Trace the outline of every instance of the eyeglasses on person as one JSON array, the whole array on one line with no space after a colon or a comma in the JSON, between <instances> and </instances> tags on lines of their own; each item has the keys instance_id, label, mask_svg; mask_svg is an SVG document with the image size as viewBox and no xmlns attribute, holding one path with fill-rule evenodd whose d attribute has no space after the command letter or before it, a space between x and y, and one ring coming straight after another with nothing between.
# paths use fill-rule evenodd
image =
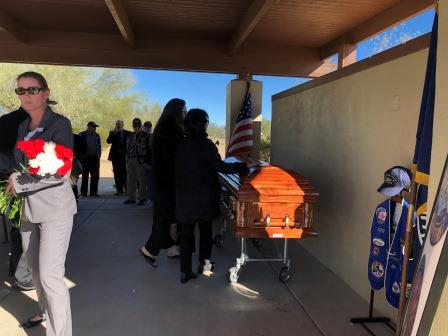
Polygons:
<instances>
[{"instance_id":1,"label":"eyeglasses on person","mask_svg":"<svg viewBox=\"0 0 448 336\"><path fill-rule=\"evenodd\" d=\"M39 93L39 92L43 90L43 88L39 87L27 87L29 88L17 87L19 88L15 88L15 90L14 90L17 95L23 95L27 92L30 94L35 95Z\"/></svg>"}]
</instances>

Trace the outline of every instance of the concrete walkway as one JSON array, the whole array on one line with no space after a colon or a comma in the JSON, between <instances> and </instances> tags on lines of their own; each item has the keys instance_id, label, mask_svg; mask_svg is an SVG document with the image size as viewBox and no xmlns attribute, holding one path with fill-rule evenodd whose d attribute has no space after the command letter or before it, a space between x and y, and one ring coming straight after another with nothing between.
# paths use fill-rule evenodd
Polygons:
<instances>
[{"instance_id":1,"label":"concrete walkway","mask_svg":"<svg viewBox=\"0 0 448 336\"><path fill-rule=\"evenodd\" d=\"M238 242L227 236L223 249L214 249L213 258L217 264L215 273L209 277L203 276L186 284L180 284L178 260L168 258L162 254L158 259L159 268L155 269L148 265L137 252L139 246L145 242L150 232L152 213L150 208L134 205L122 205L124 199L111 196L103 196L99 198L88 198L80 200L66 266L66 277L70 286L74 332L78 336L146 335L159 336L192 335L196 336L221 335L262 336L279 335L370 335L360 326L352 326L349 322L350 317L366 315L368 304L332 273L313 258L296 242L291 243L291 254L293 261L293 276L286 285L278 281L279 263L249 263L244 269L238 284L233 286L227 283L228 269L233 266L238 252ZM27 335L45 335L45 327L37 327L26 332L17 327L19 322L33 315L37 310L34 291L23 293L9 286L12 279L7 277L9 245L1 244L0 249L0 336ZM281 242L265 241L260 251L249 244L249 253L252 258L273 254L282 247ZM373 326L376 335L394 335L386 326ZM110 183L103 181L101 190L110 192Z\"/></svg>"}]
</instances>

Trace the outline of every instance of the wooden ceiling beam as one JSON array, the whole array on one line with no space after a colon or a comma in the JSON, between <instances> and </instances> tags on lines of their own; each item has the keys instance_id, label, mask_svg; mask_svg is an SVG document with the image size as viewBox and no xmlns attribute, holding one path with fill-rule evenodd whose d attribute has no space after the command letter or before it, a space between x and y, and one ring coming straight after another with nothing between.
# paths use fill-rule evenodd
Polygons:
<instances>
[{"instance_id":1,"label":"wooden ceiling beam","mask_svg":"<svg viewBox=\"0 0 448 336\"><path fill-rule=\"evenodd\" d=\"M17 22L7 14L3 11L0 8L0 29L4 30L5 31L17 40L21 42L26 42L26 36L25 29Z\"/></svg>"},{"instance_id":2,"label":"wooden ceiling beam","mask_svg":"<svg viewBox=\"0 0 448 336\"><path fill-rule=\"evenodd\" d=\"M253 0L253 1L245 15L238 25L233 34L230 40L229 45L229 54L232 55L236 53L261 19L266 12L269 8L274 2L278 2L278 0Z\"/></svg>"},{"instance_id":3,"label":"wooden ceiling beam","mask_svg":"<svg viewBox=\"0 0 448 336\"><path fill-rule=\"evenodd\" d=\"M124 39L129 46L133 48L135 45L135 39L133 31L127 14L122 4L121 0L105 0L106 4L118 27Z\"/></svg>"},{"instance_id":4,"label":"wooden ceiling beam","mask_svg":"<svg viewBox=\"0 0 448 336\"><path fill-rule=\"evenodd\" d=\"M262 45L250 43L246 43L236 55L230 57L227 52L227 43L202 40L149 38L140 38L136 40L138 47L131 49L122 43L122 36L106 34L75 33L56 31L40 31L34 30L29 32L31 42L26 44L19 43L0 35L0 62L38 63L129 68L158 69L230 73L246 73L266 75L278 75L300 77L318 77L335 70L336 65L320 61L319 48L308 48L272 45Z\"/></svg>"},{"instance_id":5,"label":"wooden ceiling beam","mask_svg":"<svg viewBox=\"0 0 448 336\"><path fill-rule=\"evenodd\" d=\"M337 53L340 45L347 44L356 44L385 30L433 6L434 6L434 0L402 0L356 27L346 32L334 40L321 47L321 59L323 60Z\"/></svg>"}]
</instances>

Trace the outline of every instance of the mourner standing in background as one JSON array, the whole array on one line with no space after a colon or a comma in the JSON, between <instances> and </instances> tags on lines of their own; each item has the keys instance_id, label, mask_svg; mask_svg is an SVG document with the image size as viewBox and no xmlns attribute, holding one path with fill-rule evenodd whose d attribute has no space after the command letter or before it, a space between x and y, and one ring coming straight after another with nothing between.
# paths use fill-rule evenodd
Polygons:
<instances>
[{"instance_id":1,"label":"mourner standing in background","mask_svg":"<svg viewBox=\"0 0 448 336\"><path fill-rule=\"evenodd\" d=\"M81 194L84 197L86 197L88 193L88 188L89 174L90 176L90 196L98 196L98 187L100 171L101 143L100 135L96 133L96 128L100 126L93 121L89 121L87 125L87 129L79 133L86 147L86 154L81 161L83 169L82 175Z\"/></svg>"},{"instance_id":2,"label":"mourner standing in background","mask_svg":"<svg viewBox=\"0 0 448 336\"><path fill-rule=\"evenodd\" d=\"M152 162L151 162L146 165L145 166L145 174L146 180L147 196L148 200L147 203L150 208L151 207L153 206L152 185L152 165L151 167ZM153 124L149 121L145 121L143 125L143 130L148 134L149 138L150 148L151 146L152 125ZM152 158L152 153L151 156Z\"/></svg>"},{"instance_id":3,"label":"mourner standing in background","mask_svg":"<svg viewBox=\"0 0 448 336\"><path fill-rule=\"evenodd\" d=\"M18 168L14 158L14 150L17 139L18 127L28 116L28 115L24 109L20 107L19 109L0 117L0 180L7 180L11 173ZM19 228L12 226L10 232L11 241L9 275L15 277L14 285L22 290L30 290L34 289L32 281L32 275L27 263L27 260L22 248L22 241Z\"/></svg>"},{"instance_id":4,"label":"mourner standing in background","mask_svg":"<svg viewBox=\"0 0 448 336\"><path fill-rule=\"evenodd\" d=\"M208 137L206 131L209 121L208 114L202 109L192 109L187 114L184 122L185 126L186 138L181 141L175 155L176 216L177 222L181 223L180 254L181 283L185 283L189 280L198 277L192 270L192 252L194 248L194 232L196 224L198 224L200 233L199 256L199 262L198 273L202 273L205 267L214 268L214 262L210 261L212 249L212 221L220 216L220 187L218 179L218 172L229 174L243 173L248 169L244 162L226 163L222 161L216 146Z\"/></svg>"},{"instance_id":5,"label":"mourner standing in background","mask_svg":"<svg viewBox=\"0 0 448 336\"><path fill-rule=\"evenodd\" d=\"M129 137L127 143L127 176L128 198L123 204L131 204L136 203L137 195L137 188L138 190L138 196L139 200L138 205L144 205L147 200L145 171L145 165L149 165L151 160L151 152L149 142L149 135L142 130L142 121L138 118L134 118L132 124L134 131Z\"/></svg>"},{"instance_id":6,"label":"mourner standing in background","mask_svg":"<svg viewBox=\"0 0 448 336\"><path fill-rule=\"evenodd\" d=\"M174 164L174 155L179 143L183 138L183 123L186 113L186 109L185 100L174 98L167 103L155 127L152 137L152 154L153 190L153 225L151 234L145 245L140 248L140 252L147 261L153 266L157 266L155 257L158 255L161 249L168 249L167 256L172 257L179 256L179 249L178 242L171 236L170 231L172 224L176 224L175 217L175 201Z\"/></svg>"},{"instance_id":7,"label":"mourner standing in background","mask_svg":"<svg viewBox=\"0 0 448 336\"><path fill-rule=\"evenodd\" d=\"M78 188L78 179L81 174L83 170L81 160L85 157L86 153L86 147L80 135L76 134L73 134L73 152L74 152L72 172L71 171L72 181L72 189L75 197L77 201L79 197Z\"/></svg>"},{"instance_id":8,"label":"mourner standing in background","mask_svg":"<svg viewBox=\"0 0 448 336\"><path fill-rule=\"evenodd\" d=\"M13 194L21 194L24 198L21 232L24 251L31 269L40 309L40 313L20 324L24 328L30 328L39 325L46 319L46 336L72 336L72 324L69 292L64 280L66 254L69 244L73 223L73 219L77 207L70 183L70 171L62 177L52 175L40 176L23 172L14 172L9 177L6 192ZM52 111L48 104L50 92L47 82L43 76L34 72L27 72L18 76L15 92L19 97L22 108L28 113L29 117L19 125L17 141L26 140L41 139L47 142L53 142L69 149L73 149L73 137L71 124L68 119ZM14 154L17 163L26 164L23 152L16 148Z\"/></svg>"},{"instance_id":9,"label":"mourner standing in background","mask_svg":"<svg viewBox=\"0 0 448 336\"><path fill-rule=\"evenodd\" d=\"M121 120L117 120L114 129L110 131L106 142L111 145L109 153L108 160L112 162L113 171L116 189L115 196L123 195L127 188L126 179L127 181L126 158L126 144L131 132L124 129L124 122Z\"/></svg>"}]
</instances>

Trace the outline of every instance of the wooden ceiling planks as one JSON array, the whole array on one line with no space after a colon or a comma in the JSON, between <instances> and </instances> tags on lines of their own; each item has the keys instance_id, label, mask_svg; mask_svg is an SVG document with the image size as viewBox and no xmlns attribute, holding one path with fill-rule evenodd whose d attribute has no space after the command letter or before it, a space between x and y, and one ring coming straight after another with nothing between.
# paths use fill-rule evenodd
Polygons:
<instances>
[{"instance_id":1,"label":"wooden ceiling planks","mask_svg":"<svg viewBox=\"0 0 448 336\"><path fill-rule=\"evenodd\" d=\"M30 61L30 56L21 54L46 46L55 53L60 53L63 60L71 64L158 68L163 68L164 58L159 56L166 52L172 53L173 57L166 59L166 68L203 71L236 72L249 71L256 73L296 76L319 76L332 69L321 61L336 51L341 44L356 42L428 7L433 0L119 0L1 0L0 5L0 61ZM107 3L120 3L119 15L108 9ZM120 51L121 58L103 57L110 50ZM45 62L49 57L44 48L36 61ZM126 58L126 44L134 49ZM256 50L270 50L257 55ZM197 54L195 46L200 46L201 52ZM22 44L15 46L11 39ZM72 39L73 43L67 45L67 41ZM250 13L255 8L255 14Z\"/></svg>"}]
</instances>

